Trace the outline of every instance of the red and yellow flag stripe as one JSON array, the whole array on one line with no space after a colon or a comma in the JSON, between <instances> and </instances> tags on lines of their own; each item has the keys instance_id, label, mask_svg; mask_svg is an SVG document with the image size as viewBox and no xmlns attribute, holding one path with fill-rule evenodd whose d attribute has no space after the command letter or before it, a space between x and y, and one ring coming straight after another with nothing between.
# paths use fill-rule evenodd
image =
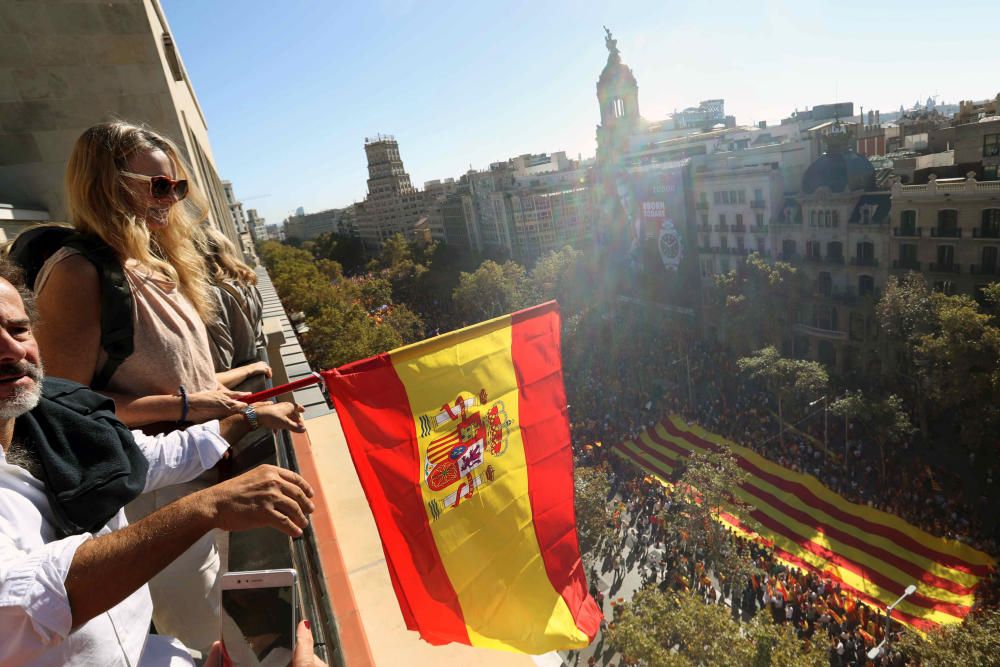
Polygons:
<instances>
[{"instance_id":1,"label":"red and yellow flag stripe","mask_svg":"<svg viewBox=\"0 0 1000 667\"><path fill-rule=\"evenodd\" d=\"M681 459L695 452L729 451L749 477L734 495L751 507L748 516L758 523L756 534L732 513L723 513L721 521L742 534L763 539L774 546L776 557L792 566L821 573L835 581L867 603L881 608L894 601L908 584L916 583L919 590L896 607L896 618L922 632L941 625L958 622L971 611L976 587L996 564L990 556L961 543L933 536L893 515L843 499L813 477L784 468L745 448L674 416L643 432L638 438L615 447L616 454L630 460L667 483Z\"/></svg>"},{"instance_id":2,"label":"red and yellow flag stripe","mask_svg":"<svg viewBox=\"0 0 1000 667\"><path fill-rule=\"evenodd\" d=\"M348 365L326 376L360 480L377 523L393 585L407 626L432 644L455 642L528 653L587 646L598 629L601 613L588 593L576 536L573 500L573 468L561 366L558 306L552 302ZM441 445L454 437L456 447L443 459Z\"/></svg>"}]
</instances>

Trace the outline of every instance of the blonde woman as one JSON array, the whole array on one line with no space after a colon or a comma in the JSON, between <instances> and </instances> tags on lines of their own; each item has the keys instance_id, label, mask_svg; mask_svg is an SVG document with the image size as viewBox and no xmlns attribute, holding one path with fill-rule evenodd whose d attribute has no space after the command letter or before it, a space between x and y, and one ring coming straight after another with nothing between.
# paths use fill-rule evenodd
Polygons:
<instances>
[{"instance_id":1,"label":"blonde woman","mask_svg":"<svg viewBox=\"0 0 1000 667\"><path fill-rule=\"evenodd\" d=\"M204 322L215 317L212 291L194 238L208 208L205 198L189 180L190 173L173 143L149 129L119 121L99 124L85 131L76 142L67 165L66 184L69 216L78 233L99 237L119 258L133 297L133 353L120 364L101 391L113 398L123 422L153 433L169 429L179 421L202 422L236 413L247 407L238 400L242 394L226 390L216 379ZM93 264L76 251L63 246L45 263L35 282L40 319L37 336L48 374L90 385L107 360L101 346L101 306L99 276ZM218 607L213 595L221 565L212 535L207 535L150 582L157 630L175 636L193 649L208 649L217 634ZM204 482L180 485L142 496L126 509L132 521L208 483Z\"/></svg>"},{"instance_id":2,"label":"blonde woman","mask_svg":"<svg viewBox=\"0 0 1000 667\"><path fill-rule=\"evenodd\" d=\"M209 339L217 376L226 386L235 387L256 372L270 375L270 369L261 362L256 362L258 347L264 347L262 327L262 298L256 286L257 277L253 270L243 261L238 250L227 237L210 225L204 223L201 228L203 249L208 273L219 303L218 315L215 321L208 324Z\"/></svg>"}]
</instances>

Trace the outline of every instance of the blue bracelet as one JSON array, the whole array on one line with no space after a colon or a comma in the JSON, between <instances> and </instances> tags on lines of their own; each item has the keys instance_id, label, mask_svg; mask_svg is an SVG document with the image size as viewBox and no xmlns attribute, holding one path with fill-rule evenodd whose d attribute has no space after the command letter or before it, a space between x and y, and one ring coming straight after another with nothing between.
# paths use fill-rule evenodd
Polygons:
<instances>
[{"instance_id":1,"label":"blue bracelet","mask_svg":"<svg viewBox=\"0 0 1000 667\"><path fill-rule=\"evenodd\" d=\"M184 424L187 420L189 409L188 393L184 385L182 383L179 387L179 392L182 402L182 407L181 416L179 421Z\"/></svg>"}]
</instances>

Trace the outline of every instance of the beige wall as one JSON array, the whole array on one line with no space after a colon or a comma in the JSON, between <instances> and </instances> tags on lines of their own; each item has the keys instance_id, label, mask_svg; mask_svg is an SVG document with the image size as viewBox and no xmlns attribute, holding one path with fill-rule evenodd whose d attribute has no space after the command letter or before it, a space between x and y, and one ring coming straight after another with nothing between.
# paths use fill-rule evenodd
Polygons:
<instances>
[{"instance_id":1,"label":"beige wall","mask_svg":"<svg viewBox=\"0 0 1000 667\"><path fill-rule=\"evenodd\" d=\"M169 31L156 0L123 0L83 1L31 0L30 2L0 2L0 128L0 201L17 207L46 209L52 219L66 220L63 187L64 166L74 141L85 128L113 117L144 123L177 141L195 168L194 178L211 199L211 220L237 243L238 239L227 210L221 183L213 163L206 125L185 74L176 82L165 57L163 34Z\"/></svg>"}]
</instances>

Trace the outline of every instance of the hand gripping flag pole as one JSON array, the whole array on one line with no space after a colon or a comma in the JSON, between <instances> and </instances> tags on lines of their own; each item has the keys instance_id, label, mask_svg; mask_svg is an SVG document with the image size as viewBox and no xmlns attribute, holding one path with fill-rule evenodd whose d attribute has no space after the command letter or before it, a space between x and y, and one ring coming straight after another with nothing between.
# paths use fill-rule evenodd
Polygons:
<instances>
[{"instance_id":1,"label":"hand gripping flag pole","mask_svg":"<svg viewBox=\"0 0 1000 667\"><path fill-rule=\"evenodd\" d=\"M249 404L265 401L280 395L316 384L320 384L325 381L323 375L317 372L312 372L311 374L302 378L252 394L243 398L242 401Z\"/></svg>"}]
</instances>

